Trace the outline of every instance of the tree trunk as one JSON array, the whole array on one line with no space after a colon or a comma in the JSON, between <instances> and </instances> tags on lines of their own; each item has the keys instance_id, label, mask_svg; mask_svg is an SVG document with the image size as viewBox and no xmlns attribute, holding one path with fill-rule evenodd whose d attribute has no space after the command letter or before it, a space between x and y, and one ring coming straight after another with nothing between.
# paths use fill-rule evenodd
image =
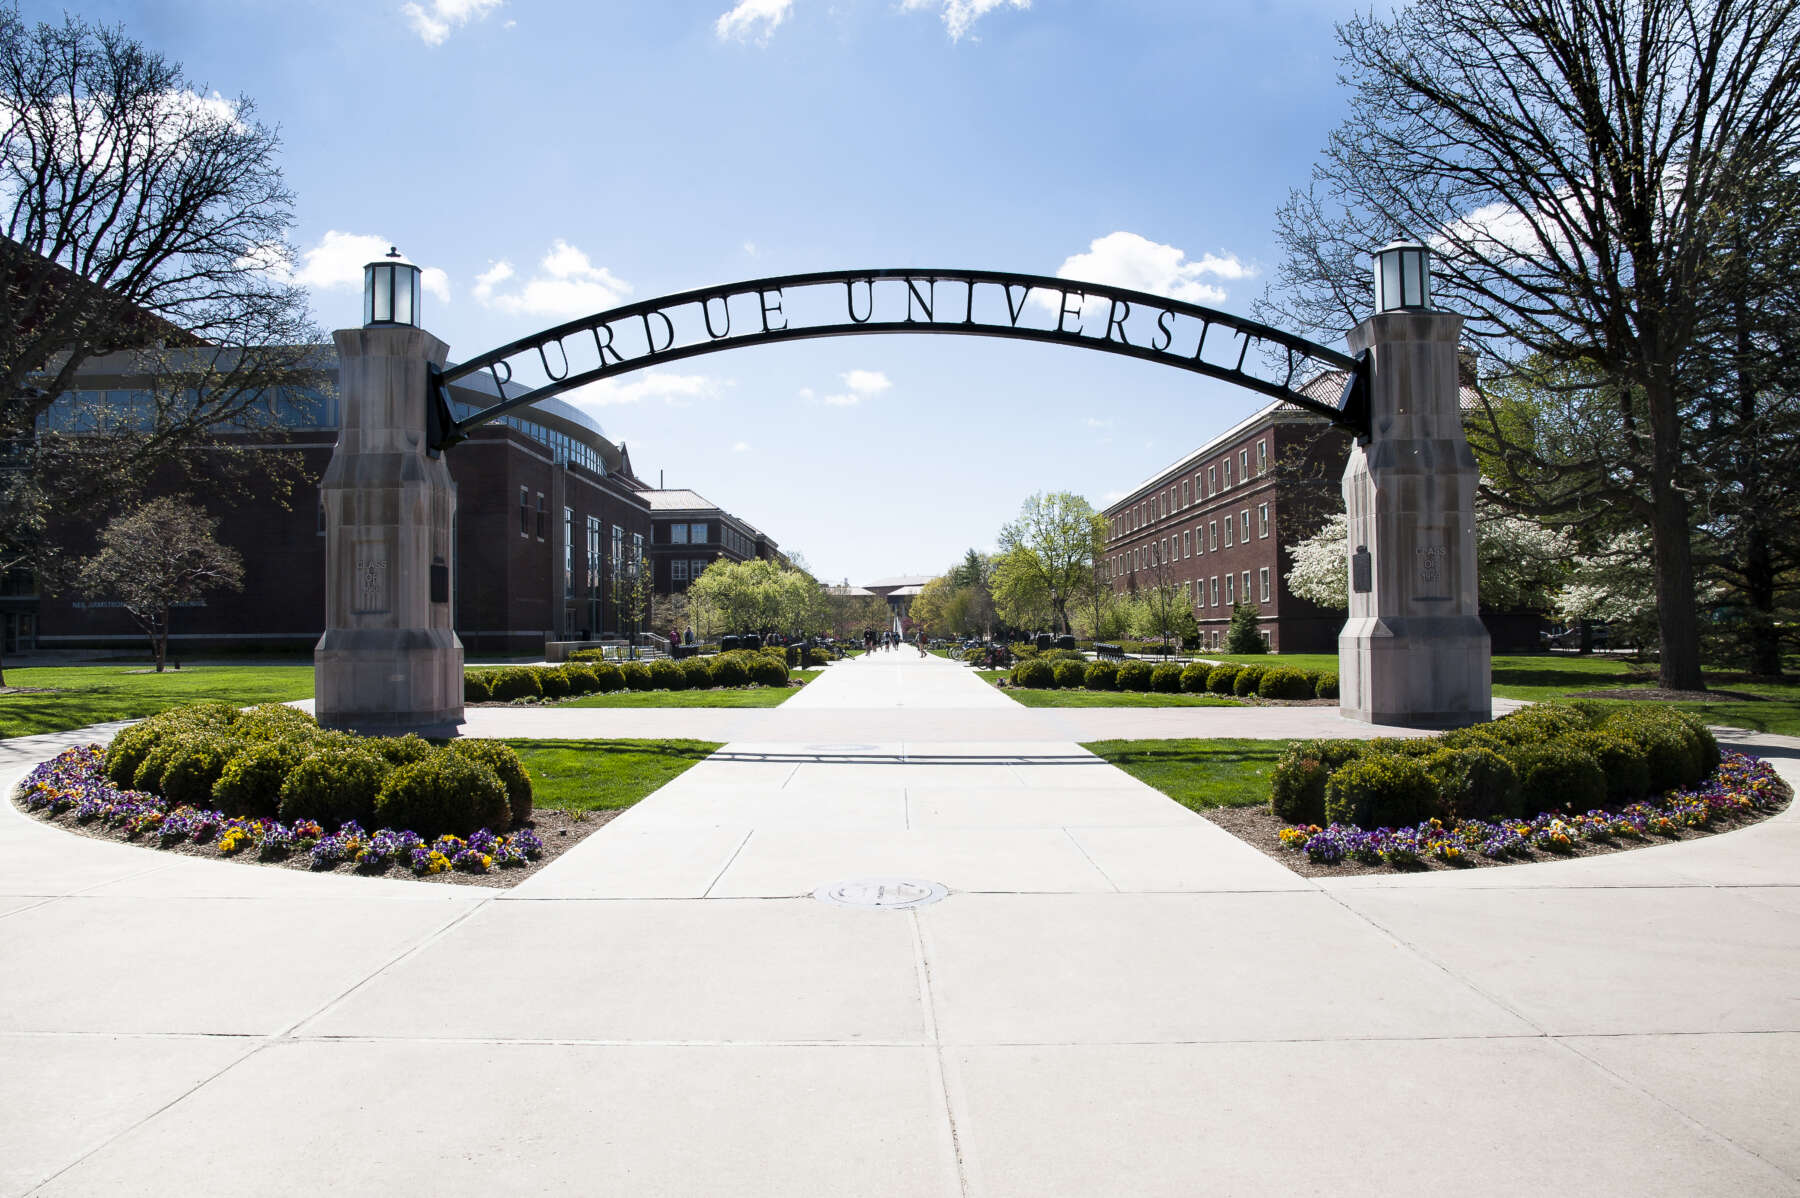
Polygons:
<instances>
[{"instance_id":1,"label":"tree trunk","mask_svg":"<svg viewBox=\"0 0 1800 1198\"><path fill-rule=\"evenodd\" d=\"M1690 535L1689 510L1686 495L1677 487L1681 430L1672 389L1667 379L1654 376L1645 386L1652 435L1650 485L1652 503L1651 526L1657 590L1660 658L1659 686L1673 690L1698 691L1705 689L1701 667Z\"/></svg>"}]
</instances>

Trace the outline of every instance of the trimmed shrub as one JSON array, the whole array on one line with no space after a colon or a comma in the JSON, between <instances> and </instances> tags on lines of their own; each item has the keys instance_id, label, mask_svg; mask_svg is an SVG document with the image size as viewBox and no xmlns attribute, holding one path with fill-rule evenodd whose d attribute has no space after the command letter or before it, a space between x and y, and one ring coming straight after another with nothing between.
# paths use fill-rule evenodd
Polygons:
<instances>
[{"instance_id":1,"label":"trimmed shrub","mask_svg":"<svg viewBox=\"0 0 1800 1198\"><path fill-rule=\"evenodd\" d=\"M501 669L493 676L491 689L494 700L504 702L527 698L541 698L545 692L538 672L528 667L510 666Z\"/></svg>"},{"instance_id":2,"label":"trimmed shrub","mask_svg":"<svg viewBox=\"0 0 1800 1198\"><path fill-rule=\"evenodd\" d=\"M445 747L451 752L486 765L500 780L504 788L510 815L510 826L518 827L531 820L534 808L533 787L528 773L513 748L502 741L475 738L454 740ZM504 829L490 825L491 830L500 831Z\"/></svg>"},{"instance_id":3,"label":"trimmed shrub","mask_svg":"<svg viewBox=\"0 0 1800 1198\"><path fill-rule=\"evenodd\" d=\"M309 751L309 746L298 737L286 740L253 742L244 746L227 762L213 788L211 804L229 816L270 817L278 815L282 788L288 776Z\"/></svg>"},{"instance_id":4,"label":"trimmed shrub","mask_svg":"<svg viewBox=\"0 0 1800 1198\"><path fill-rule=\"evenodd\" d=\"M1305 676L1300 670L1289 667L1277 667L1264 673L1257 686L1257 694L1264 699L1279 700L1300 700L1313 698L1313 687L1309 685Z\"/></svg>"},{"instance_id":5,"label":"trimmed shrub","mask_svg":"<svg viewBox=\"0 0 1800 1198\"><path fill-rule=\"evenodd\" d=\"M598 690L598 681L593 667L584 663L572 663L564 666L564 671L569 680L571 693L577 695L591 694Z\"/></svg>"},{"instance_id":6,"label":"trimmed shrub","mask_svg":"<svg viewBox=\"0 0 1800 1198\"><path fill-rule=\"evenodd\" d=\"M1221 695L1233 695L1235 681L1242 667L1234 663L1223 663L1212 667L1208 674L1206 688L1209 693Z\"/></svg>"},{"instance_id":7,"label":"trimmed shrub","mask_svg":"<svg viewBox=\"0 0 1800 1198\"><path fill-rule=\"evenodd\" d=\"M1054 663L1053 667L1055 684L1060 688L1079 689L1085 684L1086 671L1088 667L1086 663L1072 660L1064 660Z\"/></svg>"},{"instance_id":8,"label":"trimmed shrub","mask_svg":"<svg viewBox=\"0 0 1800 1198\"><path fill-rule=\"evenodd\" d=\"M1040 652L1036 654L1038 660L1054 663L1067 662L1078 662L1084 665L1088 662L1086 655L1077 649L1053 649Z\"/></svg>"},{"instance_id":9,"label":"trimmed shrub","mask_svg":"<svg viewBox=\"0 0 1800 1198\"><path fill-rule=\"evenodd\" d=\"M1259 664L1241 666L1232 683L1232 690L1235 695L1242 697L1256 694L1262 678L1270 667Z\"/></svg>"},{"instance_id":10,"label":"trimmed shrub","mask_svg":"<svg viewBox=\"0 0 1800 1198\"><path fill-rule=\"evenodd\" d=\"M162 730L153 740L149 749L143 756L134 773L130 788L141 791L161 794L163 774L169 763L180 749L183 738L193 733L178 730Z\"/></svg>"},{"instance_id":11,"label":"trimmed shrub","mask_svg":"<svg viewBox=\"0 0 1800 1198\"><path fill-rule=\"evenodd\" d=\"M1207 689L1207 679L1213 667L1207 662L1193 662L1181 670L1180 685L1182 690L1187 693L1205 693Z\"/></svg>"},{"instance_id":12,"label":"trimmed shrub","mask_svg":"<svg viewBox=\"0 0 1800 1198\"><path fill-rule=\"evenodd\" d=\"M1422 758L1441 751L1444 746L1441 738L1431 737L1411 737L1407 738L1379 737L1366 741L1366 751L1370 753L1385 753L1403 757Z\"/></svg>"},{"instance_id":13,"label":"trimmed shrub","mask_svg":"<svg viewBox=\"0 0 1800 1198\"><path fill-rule=\"evenodd\" d=\"M622 673L616 665L604 662L598 662L591 667L596 682L595 693L609 693L624 689L625 683Z\"/></svg>"},{"instance_id":14,"label":"trimmed shrub","mask_svg":"<svg viewBox=\"0 0 1800 1198\"><path fill-rule=\"evenodd\" d=\"M157 742L160 728L151 721L147 720L120 730L108 745L105 769L108 778L119 788L132 788L138 768Z\"/></svg>"},{"instance_id":15,"label":"trimmed shrub","mask_svg":"<svg viewBox=\"0 0 1800 1198\"><path fill-rule=\"evenodd\" d=\"M362 751L370 752L382 758L391 766L396 767L412 764L429 756L436 751L433 746L415 734L410 733L400 737L373 737L363 740L359 747Z\"/></svg>"},{"instance_id":16,"label":"trimmed shrub","mask_svg":"<svg viewBox=\"0 0 1800 1198\"><path fill-rule=\"evenodd\" d=\"M160 793L173 806L208 806L214 788L226 765L246 743L237 738L216 733L194 733L170 738L175 746L168 758L160 782Z\"/></svg>"},{"instance_id":17,"label":"trimmed shrub","mask_svg":"<svg viewBox=\"0 0 1800 1198\"><path fill-rule=\"evenodd\" d=\"M1504 716L1486 726L1491 734L1507 744L1522 746L1558 740L1590 729L1586 714L1580 710L1560 703L1539 703Z\"/></svg>"},{"instance_id":18,"label":"trimmed shrub","mask_svg":"<svg viewBox=\"0 0 1800 1198\"><path fill-rule=\"evenodd\" d=\"M532 668L537 675L543 696L548 699L566 698L570 695L572 688L568 675L561 666L539 666Z\"/></svg>"},{"instance_id":19,"label":"trimmed shrub","mask_svg":"<svg viewBox=\"0 0 1800 1198\"><path fill-rule=\"evenodd\" d=\"M493 769L478 760L455 752L445 751L392 772L382 784L374 802L374 821L382 826L410 830L430 839L446 833L464 837L482 827L503 832L510 814L505 787Z\"/></svg>"},{"instance_id":20,"label":"trimmed shrub","mask_svg":"<svg viewBox=\"0 0 1800 1198\"><path fill-rule=\"evenodd\" d=\"M1182 687L1183 667L1170 663L1163 663L1153 667L1151 675L1151 690L1158 693L1179 693Z\"/></svg>"},{"instance_id":21,"label":"trimmed shrub","mask_svg":"<svg viewBox=\"0 0 1800 1198\"><path fill-rule=\"evenodd\" d=\"M766 654L759 654L749 667L751 681L756 685L781 688L788 685L790 678L788 669L782 657Z\"/></svg>"},{"instance_id":22,"label":"trimmed shrub","mask_svg":"<svg viewBox=\"0 0 1800 1198\"><path fill-rule=\"evenodd\" d=\"M1517 772L1508 760L1490 749L1476 747L1459 749L1440 749L1424 759L1426 767L1438 785L1446 813L1453 819L1521 818L1528 813L1523 810Z\"/></svg>"},{"instance_id":23,"label":"trimmed shrub","mask_svg":"<svg viewBox=\"0 0 1800 1198\"><path fill-rule=\"evenodd\" d=\"M328 749L308 755L289 772L281 788L278 813L284 821L313 818L330 832L351 819L369 827L376 814L376 797L388 777L398 772L379 755L359 749ZM418 769L417 763L401 769ZM396 829L409 826L396 824Z\"/></svg>"},{"instance_id":24,"label":"trimmed shrub","mask_svg":"<svg viewBox=\"0 0 1800 1198\"><path fill-rule=\"evenodd\" d=\"M721 654L710 661L710 671L713 685L719 687L739 687L749 684L749 670L738 656Z\"/></svg>"},{"instance_id":25,"label":"trimmed shrub","mask_svg":"<svg viewBox=\"0 0 1800 1198\"><path fill-rule=\"evenodd\" d=\"M713 674L706 661L699 657L689 657L680 661L679 666L686 680L687 689L707 689L713 686Z\"/></svg>"},{"instance_id":26,"label":"trimmed shrub","mask_svg":"<svg viewBox=\"0 0 1800 1198\"><path fill-rule=\"evenodd\" d=\"M832 660L830 653L825 648L815 647L806 650L805 655L806 665L811 668L817 668L827 666Z\"/></svg>"},{"instance_id":27,"label":"trimmed shrub","mask_svg":"<svg viewBox=\"0 0 1800 1198\"><path fill-rule=\"evenodd\" d=\"M1609 713L1599 730L1624 737L1638 746L1645 755L1649 772L1649 788L1653 792L1696 785L1716 769L1718 760L1716 739L1699 722L1667 708L1629 707Z\"/></svg>"},{"instance_id":28,"label":"trimmed shrub","mask_svg":"<svg viewBox=\"0 0 1800 1198\"><path fill-rule=\"evenodd\" d=\"M1518 773L1522 814L1529 816L1544 812L1567 811L1584 811L1603 805L1607 796L1607 779L1599 763L1592 754L1567 743L1544 743L1525 747L1514 747L1505 755Z\"/></svg>"},{"instance_id":29,"label":"trimmed shrub","mask_svg":"<svg viewBox=\"0 0 1800 1198\"><path fill-rule=\"evenodd\" d=\"M1624 803L1649 794L1651 783L1649 757L1642 747L1629 737L1610 731L1590 731L1570 738L1568 743L1591 754L1599 764L1606 779L1607 800L1612 803Z\"/></svg>"},{"instance_id":30,"label":"trimmed shrub","mask_svg":"<svg viewBox=\"0 0 1800 1198\"><path fill-rule=\"evenodd\" d=\"M1355 739L1299 741L1292 743L1277 763L1272 776L1270 806L1276 816L1292 824L1325 824L1324 802L1327 782L1332 772L1363 754L1363 744Z\"/></svg>"},{"instance_id":31,"label":"trimmed shrub","mask_svg":"<svg viewBox=\"0 0 1800 1198\"><path fill-rule=\"evenodd\" d=\"M1347 763L1331 773L1326 785L1324 812L1329 822L1357 824L1365 829L1410 826L1439 814L1442 805L1438 787L1422 759L1370 752Z\"/></svg>"},{"instance_id":32,"label":"trimmed shrub","mask_svg":"<svg viewBox=\"0 0 1800 1198\"><path fill-rule=\"evenodd\" d=\"M317 720L311 714L283 703L263 703L242 712L231 728L232 734L244 740L272 741L297 735L304 736L319 732Z\"/></svg>"},{"instance_id":33,"label":"trimmed shrub","mask_svg":"<svg viewBox=\"0 0 1800 1198\"><path fill-rule=\"evenodd\" d=\"M1011 672L1011 682L1016 686L1036 689L1055 688L1058 683L1054 666L1050 663L1037 658L1018 663Z\"/></svg>"},{"instance_id":34,"label":"trimmed shrub","mask_svg":"<svg viewBox=\"0 0 1800 1198\"><path fill-rule=\"evenodd\" d=\"M1318 675L1314 690L1314 697L1321 699L1336 699L1340 697L1339 675L1334 671L1321 671Z\"/></svg>"},{"instance_id":35,"label":"trimmed shrub","mask_svg":"<svg viewBox=\"0 0 1800 1198\"><path fill-rule=\"evenodd\" d=\"M1150 689L1153 671L1150 663L1139 660L1129 660L1120 666L1117 673L1117 686L1120 691L1146 692Z\"/></svg>"},{"instance_id":36,"label":"trimmed shrub","mask_svg":"<svg viewBox=\"0 0 1800 1198\"><path fill-rule=\"evenodd\" d=\"M150 718L163 726L177 726L218 731L232 730L243 714L237 707L223 701L209 700L170 709Z\"/></svg>"},{"instance_id":37,"label":"trimmed shrub","mask_svg":"<svg viewBox=\"0 0 1800 1198\"><path fill-rule=\"evenodd\" d=\"M1087 667L1084 676L1084 688L1093 691L1112 691L1117 689L1117 681L1118 667L1112 662L1094 662Z\"/></svg>"},{"instance_id":38,"label":"trimmed shrub","mask_svg":"<svg viewBox=\"0 0 1800 1198\"><path fill-rule=\"evenodd\" d=\"M621 664L619 668L626 687L631 690L641 692L653 689L654 681L652 674L643 662L627 662Z\"/></svg>"},{"instance_id":39,"label":"trimmed shrub","mask_svg":"<svg viewBox=\"0 0 1800 1198\"><path fill-rule=\"evenodd\" d=\"M606 650L602 647L589 648L573 650L567 654L567 660L571 662L598 663L606 660Z\"/></svg>"},{"instance_id":40,"label":"trimmed shrub","mask_svg":"<svg viewBox=\"0 0 1800 1198\"><path fill-rule=\"evenodd\" d=\"M687 676L676 662L666 658L653 661L648 665L653 689L675 691L686 689L688 684Z\"/></svg>"},{"instance_id":41,"label":"trimmed shrub","mask_svg":"<svg viewBox=\"0 0 1800 1198\"><path fill-rule=\"evenodd\" d=\"M484 671L466 671L464 678L464 698L466 703L492 701L494 677L491 673Z\"/></svg>"}]
</instances>

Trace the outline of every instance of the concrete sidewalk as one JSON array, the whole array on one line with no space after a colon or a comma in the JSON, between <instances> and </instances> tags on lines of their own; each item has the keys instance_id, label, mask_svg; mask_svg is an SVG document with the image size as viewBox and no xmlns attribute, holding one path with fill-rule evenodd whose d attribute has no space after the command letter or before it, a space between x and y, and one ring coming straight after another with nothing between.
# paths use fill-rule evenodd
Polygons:
<instances>
[{"instance_id":1,"label":"concrete sidewalk","mask_svg":"<svg viewBox=\"0 0 1800 1198\"><path fill-rule=\"evenodd\" d=\"M1547 1183L1574 1194L1800 1194L1800 919L1800 821L1793 814L1716 838L1581 861L1314 884L1079 749L1105 716L1141 735L1226 735L1231 709L1027 710L940 658L881 654L835 666L782 708L755 712L481 711L471 725L485 734L623 736L632 716L682 717L654 735L710 736L732 742L515 890L500 892L290 873L97 842L0 814L0 1194L381 1193L418 1185L446 1194L797 1195L1073 1195L1539 1193ZM909 876L950 888L942 902L901 911L833 907L809 896L818 886L866 876ZM1248 712L1323 736L1334 711ZM1791 782L1800 745L1764 737Z\"/></svg>"}]
</instances>

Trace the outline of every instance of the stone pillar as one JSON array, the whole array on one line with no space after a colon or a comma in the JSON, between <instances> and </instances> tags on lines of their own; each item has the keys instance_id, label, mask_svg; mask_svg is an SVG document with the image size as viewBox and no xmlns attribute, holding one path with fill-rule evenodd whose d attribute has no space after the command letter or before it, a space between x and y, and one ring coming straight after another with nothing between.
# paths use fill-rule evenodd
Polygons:
<instances>
[{"instance_id":1,"label":"stone pillar","mask_svg":"<svg viewBox=\"0 0 1800 1198\"><path fill-rule=\"evenodd\" d=\"M1345 717L1372 723L1443 729L1491 719L1490 640L1479 618L1473 502L1479 471L1464 436L1459 399L1458 344L1462 317L1430 310L1379 313L1362 322L1348 335L1351 352L1370 351L1369 400L1372 437L1352 450L1342 482L1349 524L1350 610L1339 640L1341 712Z\"/></svg>"},{"instance_id":2,"label":"stone pillar","mask_svg":"<svg viewBox=\"0 0 1800 1198\"><path fill-rule=\"evenodd\" d=\"M451 581L453 577L455 487L443 458L426 452L427 367L445 362L448 346L419 327L381 326L335 331L342 419L339 438L321 487L327 522L326 629L315 650L316 715L322 725L375 734L452 734L463 719L463 648L452 628Z\"/></svg>"}]
</instances>

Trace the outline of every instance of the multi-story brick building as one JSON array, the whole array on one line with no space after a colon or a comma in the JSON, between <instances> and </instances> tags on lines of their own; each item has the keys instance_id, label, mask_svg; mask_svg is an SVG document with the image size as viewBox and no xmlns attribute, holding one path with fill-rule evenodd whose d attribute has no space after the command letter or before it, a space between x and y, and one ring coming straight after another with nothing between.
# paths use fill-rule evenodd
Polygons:
<instances>
[{"instance_id":1,"label":"multi-story brick building","mask_svg":"<svg viewBox=\"0 0 1800 1198\"><path fill-rule=\"evenodd\" d=\"M653 534L649 548L654 593L662 596L681 592L715 560L742 561L754 558L783 561L777 543L760 530L689 489L644 490L641 497L649 504Z\"/></svg>"},{"instance_id":2,"label":"multi-story brick building","mask_svg":"<svg viewBox=\"0 0 1800 1198\"><path fill-rule=\"evenodd\" d=\"M1290 546L1315 532L1338 499L1339 481L1350 444L1348 435L1318 415L1277 402L1257 412L1141 483L1105 512L1109 525L1104 569L1119 594L1169 581L1179 587L1191 602L1205 648L1221 646L1235 601L1252 603L1263 616L1259 629L1276 652L1332 652L1344 617L1290 593L1284 575L1291 566Z\"/></svg>"},{"instance_id":3,"label":"multi-story brick building","mask_svg":"<svg viewBox=\"0 0 1800 1198\"><path fill-rule=\"evenodd\" d=\"M481 428L447 454L458 492L454 626L468 649L479 653L537 654L545 641L626 631L615 581L628 559L643 560L651 535L651 507L624 446L610 441L596 423L573 406L552 398ZM335 445L339 420L336 394L285 389L269 399L276 429L226 436L244 449L299 454L301 475L290 492L255 480L224 495L206 496L204 505L219 521L218 538L244 558L243 591L214 594L173 614L172 648L179 654L224 647L309 649L324 629L325 536L316 487ZM144 638L123 611L103 597L76 593L38 594L34 586L7 580L8 650L137 647ZM43 421L50 428L79 429L85 420L128 419L134 408L147 406L150 379L135 374L132 354L96 359L81 375L82 390L59 401ZM465 416L496 401L491 382L474 377L450 392L456 415ZM93 529L64 529L74 553L84 552Z\"/></svg>"}]
</instances>

